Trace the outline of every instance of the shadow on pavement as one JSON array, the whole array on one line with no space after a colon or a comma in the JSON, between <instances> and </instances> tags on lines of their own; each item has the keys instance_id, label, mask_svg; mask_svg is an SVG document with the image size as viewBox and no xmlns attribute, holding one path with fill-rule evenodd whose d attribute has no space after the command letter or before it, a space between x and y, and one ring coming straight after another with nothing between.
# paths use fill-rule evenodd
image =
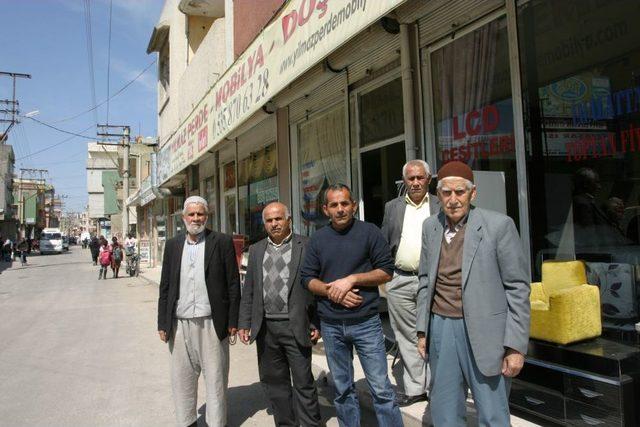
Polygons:
<instances>
[{"instance_id":1,"label":"shadow on pavement","mask_svg":"<svg viewBox=\"0 0 640 427\"><path fill-rule=\"evenodd\" d=\"M232 427L241 425L260 411L267 409L267 404L260 381L252 384L230 387L227 392L228 416L227 426ZM203 404L198 411L198 416L197 425L202 427L206 426L205 420L206 404Z\"/></svg>"},{"instance_id":2,"label":"shadow on pavement","mask_svg":"<svg viewBox=\"0 0 640 427\"><path fill-rule=\"evenodd\" d=\"M0 273L1 275L3 271L10 268L12 266L12 262L10 262L0 261Z\"/></svg>"}]
</instances>

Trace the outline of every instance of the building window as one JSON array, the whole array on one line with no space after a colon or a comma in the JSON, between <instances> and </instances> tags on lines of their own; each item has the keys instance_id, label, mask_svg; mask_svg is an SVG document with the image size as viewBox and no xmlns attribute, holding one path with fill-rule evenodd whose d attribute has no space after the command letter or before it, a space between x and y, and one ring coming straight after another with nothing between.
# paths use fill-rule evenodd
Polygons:
<instances>
[{"instance_id":1,"label":"building window","mask_svg":"<svg viewBox=\"0 0 640 427\"><path fill-rule=\"evenodd\" d=\"M159 89L158 93L159 101L159 105L162 107L169 98L170 74L170 52L169 41L167 40L164 45L159 54L158 76L159 82Z\"/></svg>"},{"instance_id":2,"label":"building window","mask_svg":"<svg viewBox=\"0 0 640 427\"><path fill-rule=\"evenodd\" d=\"M189 48L188 63L190 63L201 44L211 27L214 21L214 18L204 16L190 15L187 18L187 36Z\"/></svg>"},{"instance_id":3,"label":"building window","mask_svg":"<svg viewBox=\"0 0 640 427\"><path fill-rule=\"evenodd\" d=\"M345 119L344 106L341 104L298 125L298 160L298 170L300 211L295 216L296 223L301 224L300 233L309 236L316 230L327 224L328 220L322 210L323 191L331 184L348 183L345 131Z\"/></svg>"},{"instance_id":4,"label":"building window","mask_svg":"<svg viewBox=\"0 0 640 427\"><path fill-rule=\"evenodd\" d=\"M604 333L621 338L639 320L638 263L640 256L640 84L640 5L636 2L606 2L571 0L562 1L537 0L522 3L518 10L518 21L522 75L528 181L531 212L531 240L535 279L539 278L541 261L549 259L581 259L587 262L590 283L600 286Z\"/></svg>"}]
</instances>

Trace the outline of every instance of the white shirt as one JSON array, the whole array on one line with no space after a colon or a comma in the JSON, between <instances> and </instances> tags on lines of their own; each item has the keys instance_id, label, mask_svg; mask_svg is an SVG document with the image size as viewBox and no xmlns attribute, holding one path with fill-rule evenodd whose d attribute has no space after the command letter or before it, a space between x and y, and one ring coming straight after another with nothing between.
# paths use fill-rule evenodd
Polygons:
<instances>
[{"instance_id":1,"label":"white shirt","mask_svg":"<svg viewBox=\"0 0 640 427\"><path fill-rule=\"evenodd\" d=\"M397 251L396 250L395 264L396 268L406 271L417 273L420 259L422 232L422 224L430 215L429 195L428 192L419 204L415 204L408 195L405 197L406 205L401 236Z\"/></svg>"},{"instance_id":2,"label":"white shirt","mask_svg":"<svg viewBox=\"0 0 640 427\"><path fill-rule=\"evenodd\" d=\"M124 243L125 248L135 248L137 243L137 240L134 238L127 238Z\"/></svg>"},{"instance_id":3,"label":"white shirt","mask_svg":"<svg viewBox=\"0 0 640 427\"><path fill-rule=\"evenodd\" d=\"M450 243L460 229L462 229L466 222L467 218L465 217L454 226L452 228L448 218L446 221L444 233L444 237L447 243Z\"/></svg>"},{"instance_id":4,"label":"white shirt","mask_svg":"<svg viewBox=\"0 0 640 427\"><path fill-rule=\"evenodd\" d=\"M188 237L186 237L183 249L180 274L180 293L176 308L176 317L180 319L186 319L209 316L212 314L208 293L206 287L204 257L205 247L205 239L204 233L200 233L196 242L192 242Z\"/></svg>"}]
</instances>

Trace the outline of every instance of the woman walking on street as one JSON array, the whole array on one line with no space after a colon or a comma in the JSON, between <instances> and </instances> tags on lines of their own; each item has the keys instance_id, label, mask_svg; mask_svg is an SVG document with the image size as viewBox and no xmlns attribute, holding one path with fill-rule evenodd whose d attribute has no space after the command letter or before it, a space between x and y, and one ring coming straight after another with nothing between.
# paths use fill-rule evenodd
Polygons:
<instances>
[{"instance_id":1,"label":"woman walking on street","mask_svg":"<svg viewBox=\"0 0 640 427\"><path fill-rule=\"evenodd\" d=\"M93 235L89 243L89 248L91 253L93 264L93 265L97 265L98 257L101 245L101 243L95 235Z\"/></svg>"},{"instance_id":2,"label":"woman walking on street","mask_svg":"<svg viewBox=\"0 0 640 427\"><path fill-rule=\"evenodd\" d=\"M113 273L113 278L118 278L118 275L123 256L123 250L122 246L118 243L118 239L114 236L112 240L111 250L112 256L111 268Z\"/></svg>"},{"instance_id":3,"label":"woman walking on street","mask_svg":"<svg viewBox=\"0 0 640 427\"><path fill-rule=\"evenodd\" d=\"M100 247L99 258L100 266L99 279L106 279L107 268L111 265L111 257L112 259L110 248L106 239L102 239L102 246Z\"/></svg>"}]
</instances>

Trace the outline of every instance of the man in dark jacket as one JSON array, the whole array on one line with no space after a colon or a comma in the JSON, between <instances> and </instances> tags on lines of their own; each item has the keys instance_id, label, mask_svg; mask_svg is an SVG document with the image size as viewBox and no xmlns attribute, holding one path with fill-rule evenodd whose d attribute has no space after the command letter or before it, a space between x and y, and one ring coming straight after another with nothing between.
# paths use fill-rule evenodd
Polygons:
<instances>
[{"instance_id":1,"label":"man in dark jacket","mask_svg":"<svg viewBox=\"0 0 640 427\"><path fill-rule=\"evenodd\" d=\"M164 253L159 291L158 314L158 331L161 341L168 342L171 355L171 370L173 394L178 426L196 426L197 414L197 391L199 374L203 373L206 390L206 421L209 426L225 426L227 417L226 398L229 364L229 337L236 334L240 295L239 276L232 237L205 229L208 213L208 203L200 196L191 196L184 202L183 218L187 231L186 235L182 234L167 241Z\"/></svg>"},{"instance_id":2,"label":"man in dark jacket","mask_svg":"<svg viewBox=\"0 0 640 427\"><path fill-rule=\"evenodd\" d=\"M307 238L292 233L289 209L282 203L274 202L265 207L262 214L264 224L268 237L252 245L249 250L249 263L244 285L239 318L239 336L244 343L257 342L258 359L260 379L270 400L276 425L281 426L319 426L321 421L317 393L311 368L311 348L320 336L315 324L315 307L313 295L300 285L300 266ZM293 378L293 391L291 384Z\"/></svg>"}]
</instances>

